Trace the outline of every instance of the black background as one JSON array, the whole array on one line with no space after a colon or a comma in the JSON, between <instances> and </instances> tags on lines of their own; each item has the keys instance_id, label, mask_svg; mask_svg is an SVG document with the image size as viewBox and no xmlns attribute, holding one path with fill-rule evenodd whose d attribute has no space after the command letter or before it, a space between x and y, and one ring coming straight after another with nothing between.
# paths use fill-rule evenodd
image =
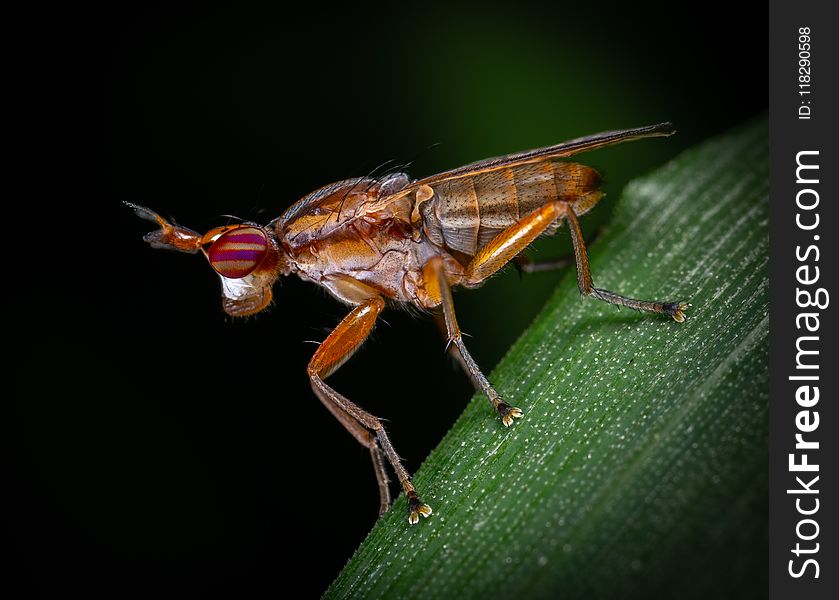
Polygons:
<instances>
[{"instance_id":1,"label":"black background","mask_svg":"<svg viewBox=\"0 0 839 600\"><path fill-rule=\"evenodd\" d=\"M295 280L278 284L274 309L248 321L232 322L221 313L218 283L201 258L153 251L139 239L149 228L119 202L137 201L200 231L223 222L225 213L267 222L302 195L330 181L363 174L387 159L416 160L410 171L418 177L475 160L604 130L674 120L680 131L675 138L601 152L591 162L604 170L612 204L624 183L695 143L766 110L766 8L732 13L725 4L644 3L644 7L487 4L457 9L431 6L339 9L315 5L294 16L288 10L157 6L42 8L9 20L7 82L14 98L13 133L21 133L12 172L24 190L7 199L15 235L6 285L15 385L6 519L16 560L10 566L32 597L79 590L95 596L278 594L294 579L306 597L320 595L376 520L377 492L367 453L324 410L309 390L304 368L315 346L347 310L321 291ZM390 311L370 342L334 379L336 388L387 420L393 441L412 472L445 433L472 394L467 380L447 363L434 325L405 312ZM545 300L558 275L548 274L520 281L509 272L479 291L455 297L476 359L489 371ZM607 221L610 204L584 226L590 231Z\"/></svg>"}]
</instances>

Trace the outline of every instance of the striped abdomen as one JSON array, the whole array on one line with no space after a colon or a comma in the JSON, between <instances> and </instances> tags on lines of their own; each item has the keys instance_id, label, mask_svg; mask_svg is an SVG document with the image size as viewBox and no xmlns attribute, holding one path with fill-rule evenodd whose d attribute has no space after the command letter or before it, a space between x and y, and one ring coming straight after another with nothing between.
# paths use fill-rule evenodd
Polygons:
<instances>
[{"instance_id":1,"label":"striped abdomen","mask_svg":"<svg viewBox=\"0 0 839 600\"><path fill-rule=\"evenodd\" d=\"M600 175L592 168L576 163L543 161L536 163L505 168L452 179L431 185L435 195L420 206L425 232L431 241L446 248L472 256L501 231L551 200L565 200L573 205L578 215L584 213L595 204L602 194L596 190L600 181ZM556 226L548 229L548 234L554 233Z\"/></svg>"}]
</instances>

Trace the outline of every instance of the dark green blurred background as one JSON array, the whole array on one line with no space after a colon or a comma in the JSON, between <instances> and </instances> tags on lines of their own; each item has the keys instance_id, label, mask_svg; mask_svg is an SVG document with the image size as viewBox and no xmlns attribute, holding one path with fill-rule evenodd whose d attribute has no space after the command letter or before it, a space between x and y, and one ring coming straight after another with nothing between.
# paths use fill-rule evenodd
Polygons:
<instances>
[{"instance_id":1,"label":"dark green blurred background","mask_svg":"<svg viewBox=\"0 0 839 600\"><path fill-rule=\"evenodd\" d=\"M80 589L94 595L184 594L188 597L283 592L292 576L309 596L320 595L375 521L378 495L368 455L323 408L309 389L304 368L315 346L347 311L323 292L297 280L281 282L272 311L247 321L232 322L221 312L218 281L202 258L150 250L140 239L149 228L119 202L140 202L199 231L224 222L226 213L267 223L303 194L332 181L367 173L385 160L411 161L410 173L417 178L493 155L543 146L594 132L672 120L679 135L600 151L581 158L604 173L608 198L582 223L589 237L604 225L623 185L698 142L767 109L766 6L731 14L729 4L625 3L536 4L490 2L461 7L432 4L337 8L316 5L294 16L288 10L157 6L49 9L23 16L9 65L23 132L25 194L13 203L37 268L11 283L16 382L13 425L12 508L6 515L21 577L33 596ZM446 432L472 393L467 380L450 365L431 321L391 310L369 344L333 380L338 390L389 421L393 441L412 472ZM488 372L533 318L562 273L523 277L510 269L478 291L455 295L460 320L476 359ZM536 254L545 258L569 251L565 231L538 245Z\"/></svg>"}]
</instances>

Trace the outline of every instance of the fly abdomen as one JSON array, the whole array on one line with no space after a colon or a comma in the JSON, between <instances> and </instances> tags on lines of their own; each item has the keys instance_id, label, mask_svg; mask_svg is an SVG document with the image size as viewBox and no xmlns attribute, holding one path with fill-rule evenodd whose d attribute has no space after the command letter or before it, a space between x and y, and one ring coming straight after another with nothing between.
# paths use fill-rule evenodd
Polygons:
<instances>
[{"instance_id":1,"label":"fly abdomen","mask_svg":"<svg viewBox=\"0 0 839 600\"><path fill-rule=\"evenodd\" d=\"M601 194L596 190L601 180L597 171L581 164L542 161L535 163L493 170L448 180L431 186L435 194L421 206L425 231L431 241L452 250L473 256L500 232L548 202L556 200L565 200L573 205L578 214L582 214L595 205ZM551 235L557 227L553 226L546 232Z\"/></svg>"}]
</instances>

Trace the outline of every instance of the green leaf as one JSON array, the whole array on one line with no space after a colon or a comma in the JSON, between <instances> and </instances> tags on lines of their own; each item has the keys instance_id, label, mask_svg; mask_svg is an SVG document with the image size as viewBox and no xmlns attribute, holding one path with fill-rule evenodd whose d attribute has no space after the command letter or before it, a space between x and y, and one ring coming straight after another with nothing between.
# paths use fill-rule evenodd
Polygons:
<instances>
[{"instance_id":1,"label":"green leaf","mask_svg":"<svg viewBox=\"0 0 839 600\"><path fill-rule=\"evenodd\" d=\"M606 233L591 248L591 269L596 285L634 297L689 301L693 305L684 324L580 298L572 268L537 318L489 377L507 401L525 410L524 418L506 430L483 395L478 394L416 475L416 487L435 513L415 527L408 526L404 497L380 520L325 595L329 598L581 598L762 596L766 594L768 389L768 149L765 117L725 136L709 141L627 187Z\"/></svg>"}]
</instances>

